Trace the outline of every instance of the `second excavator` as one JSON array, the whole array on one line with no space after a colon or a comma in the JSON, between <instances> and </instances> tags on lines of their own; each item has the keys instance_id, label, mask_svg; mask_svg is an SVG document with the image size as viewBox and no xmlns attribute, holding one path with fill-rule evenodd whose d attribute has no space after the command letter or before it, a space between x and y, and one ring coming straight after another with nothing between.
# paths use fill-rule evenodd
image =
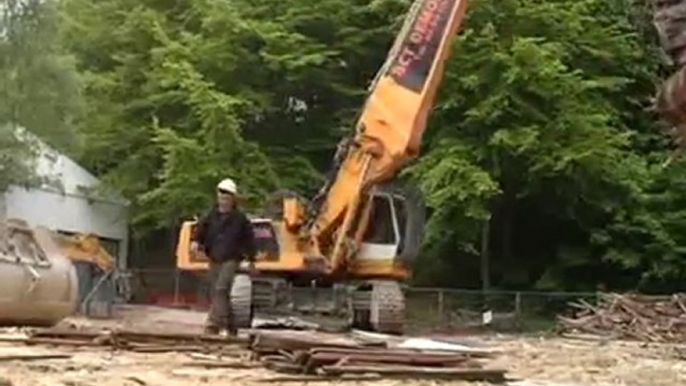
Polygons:
<instances>
[{"instance_id":1,"label":"second excavator","mask_svg":"<svg viewBox=\"0 0 686 386\"><path fill-rule=\"evenodd\" d=\"M343 139L336 154L332 176L312 201L288 192L276 194L276 209L271 217L252 219L259 251L256 267L261 275L252 279L245 275L237 275L231 297L233 316L239 327L249 327L252 319L253 294L258 286L280 289L279 282L294 285L309 285L313 280L324 285L344 281L354 286L351 307L352 323L358 327L389 333L401 333L404 326L404 296L399 282L409 277L411 263L418 253L424 217L421 199L413 190L394 184L396 174L418 154L421 140L442 78L452 39L463 20L467 2L463 0L416 0L412 6L384 64L369 88L369 92L356 124L354 137ZM207 259L203 256L193 256L188 249L195 221L187 221L182 226L177 247L177 267L183 270L207 271Z\"/></svg>"}]
</instances>

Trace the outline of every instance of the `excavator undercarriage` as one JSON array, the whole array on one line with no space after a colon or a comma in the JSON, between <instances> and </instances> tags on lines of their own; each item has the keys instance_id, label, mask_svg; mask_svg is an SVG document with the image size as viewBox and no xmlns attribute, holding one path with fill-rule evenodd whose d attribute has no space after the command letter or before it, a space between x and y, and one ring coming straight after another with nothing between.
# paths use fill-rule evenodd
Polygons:
<instances>
[{"instance_id":1,"label":"excavator undercarriage","mask_svg":"<svg viewBox=\"0 0 686 386\"><path fill-rule=\"evenodd\" d=\"M364 330L381 332L391 334L403 333L405 316L405 299L399 282L388 280L377 280L352 283L345 283L346 289L337 303L329 304L326 309L305 307L298 309L294 305L293 292L289 291L292 284L283 278L271 277L261 277L251 278L246 274L240 274L236 276L231 293L231 303L234 320L238 328L250 328L255 312L291 311L295 310L338 315L342 311L347 318L347 322L350 327ZM318 291L322 289L301 287L311 294L311 291Z\"/></svg>"},{"instance_id":2,"label":"excavator undercarriage","mask_svg":"<svg viewBox=\"0 0 686 386\"><path fill-rule=\"evenodd\" d=\"M390 280L372 280L353 283L345 283L347 287L343 297L338 303L330 304L328 309L310 309L315 312L338 314L343 310L348 321L348 325L353 328L392 334L400 334L404 331L405 309L405 298L399 282ZM246 274L240 274L236 276L231 293L231 303L234 320L238 328L250 328L255 313L261 311L272 312L278 310L293 310L294 299L288 295L293 293L285 289L291 287L285 278L271 278L263 277L251 278ZM337 307L344 304L343 309ZM306 306L305 311L309 311Z\"/></svg>"}]
</instances>

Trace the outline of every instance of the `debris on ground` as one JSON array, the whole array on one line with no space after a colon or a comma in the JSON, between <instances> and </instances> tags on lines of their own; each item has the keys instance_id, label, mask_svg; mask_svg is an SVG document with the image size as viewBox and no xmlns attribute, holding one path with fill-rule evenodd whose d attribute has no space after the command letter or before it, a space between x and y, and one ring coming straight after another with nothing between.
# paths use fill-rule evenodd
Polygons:
<instances>
[{"instance_id":1,"label":"debris on ground","mask_svg":"<svg viewBox=\"0 0 686 386\"><path fill-rule=\"evenodd\" d=\"M315 375L327 377L372 376L384 378L400 377L411 378L434 378L496 382L505 380L505 370L484 368L484 361L494 356L496 351L422 338L405 339L378 334L369 334L363 339L343 335L310 331L280 330L251 330L249 339L224 337L187 333L154 333L122 329L106 330L79 330L60 328L28 330L22 343L29 345L79 347L107 347L112 349L142 353L190 353L192 360L179 364L183 366L208 369L248 369L262 366L269 370L294 375ZM40 355L23 357L9 356L7 360L29 360ZM227 361L224 356L234 357ZM56 356L53 359L69 357ZM177 370L187 374L187 370Z\"/></svg>"},{"instance_id":2,"label":"debris on ground","mask_svg":"<svg viewBox=\"0 0 686 386\"><path fill-rule=\"evenodd\" d=\"M228 350L239 350L245 347L247 341L243 339L222 337L188 333L157 333L121 330L82 331L76 330L56 329L40 329L29 332L23 342L27 345L43 345L89 347L106 347L143 353L182 352L195 352L224 353Z\"/></svg>"},{"instance_id":3,"label":"debris on ground","mask_svg":"<svg viewBox=\"0 0 686 386\"><path fill-rule=\"evenodd\" d=\"M57 359L70 359L72 355L62 354L20 354L18 355L0 355L0 362L17 361L37 361Z\"/></svg>"},{"instance_id":4,"label":"debris on ground","mask_svg":"<svg viewBox=\"0 0 686 386\"><path fill-rule=\"evenodd\" d=\"M115 317L107 321L72 317L50 330L107 335L112 332L154 333L152 338L133 337L129 340L139 344L148 339L158 344L156 333L163 331L168 335L163 335L164 352L146 353L109 345L94 346L25 344L26 340L36 335L29 329L0 329L0 355L24 355L28 358L0 362L0 386L25 385L134 386L175 386L194 385L255 386L269 384L295 385L360 384L372 386L414 386L439 384L485 386L486 383L445 382L421 379L424 375L392 375L375 373L337 375L307 374L286 374L269 370L253 358L267 356L253 353L244 342L223 344L203 341L196 345L187 343L203 332L204 313L188 310L178 310L155 307L129 305L115 309ZM484 358L472 356L471 361L487 362L486 368L507 369L507 377L524 380L511 386L601 386L613 385L636 386L669 386L686 384L686 360L681 349L668 344L631 341L562 339L558 337L500 334L466 335L462 334L425 334L420 337L407 337L355 331L348 334L314 334L315 339L328 345L363 346L358 351L370 348L400 350L399 345L420 346L448 343L486 351ZM241 337L247 335L254 344L257 335L288 335L293 341L313 334L309 332L270 331L242 331ZM173 344L182 348L194 345L200 351L165 351ZM69 355L71 358L35 360L31 358L40 355ZM307 319L322 325L333 324L322 318ZM182 339L169 339L169 334L178 332ZM285 350L276 356L291 355L292 351ZM413 349L413 354L426 351ZM40 337L51 337L43 333ZM498 351L508 355L497 355Z\"/></svg>"},{"instance_id":5,"label":"debris on ground","mask_svg":"<svg viewBox=\"0 0 686 386\"><path fill-rule=\"evenodd\" d=\"M686 343L686 295L658 296L625 295L613 294L601 294L599 300L599 304L594 306L582 300L571 305L579 310L573 318L558 316L561 332L566 336L589 335L606 339L625 339L649 342Z\"/></svg>"},{"instance_id":6,"label":"debris on ground","mask_svg":"<svg viewBox=\"0 0 686 386\"><path fill-rule=\"evenodd\" d=\"M493 355L491 352L462 346L425 340L421 341L428 349L421 349L390 347L383 343L358 342L353 339L317 334L304 334L291 331L257 332L252 337L251 349L267 369L282 373L304 375L320 375L326 377L356 375L372 375L384 377L429 378L476 381L501 382L505 380L506 370L485 368L485 360Z\"/></svg>"},{"instance_id":7,"label":"debris on ground","mask_svg":"<svg viewBox=\"0 0 686 386\"><path fill-rule=\"evenodd\" d=\"M293 317L284 317L271 320L257 320L253 321L252 327L256 329L279 329L302 330L317 330L321 329L320 325L316 323L305 321L299 318Z\"/></svg>"}]
</instances>

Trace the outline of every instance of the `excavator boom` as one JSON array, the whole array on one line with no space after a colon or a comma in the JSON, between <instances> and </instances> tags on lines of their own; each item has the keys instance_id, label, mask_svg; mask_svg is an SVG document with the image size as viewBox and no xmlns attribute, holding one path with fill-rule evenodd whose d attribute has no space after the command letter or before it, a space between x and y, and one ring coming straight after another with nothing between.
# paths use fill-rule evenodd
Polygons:
<instances>
[{"instance_id":1,"label":"excavator boom","mask_svg":"<svg viewBox=\"0 0 686 386\"><path fill-rule=\"evenodd\" d=\"M418 0L413 5L383 67L372 85L367 99L356 126L355 136L343 146L345 156L337 166L335 176L321 193L325 198L321 200L308 230L321 255L326 256L331 270L338 271L343 269L346 257L353 252L347 249L345 240L356 217L360 215L358 209L366 192L373 185L393 179L401 168L417 155L430 111L444 72L444 64L449 54L451 39L461 25L467 6L467 0Z\"/></svg>"}]
</instances>

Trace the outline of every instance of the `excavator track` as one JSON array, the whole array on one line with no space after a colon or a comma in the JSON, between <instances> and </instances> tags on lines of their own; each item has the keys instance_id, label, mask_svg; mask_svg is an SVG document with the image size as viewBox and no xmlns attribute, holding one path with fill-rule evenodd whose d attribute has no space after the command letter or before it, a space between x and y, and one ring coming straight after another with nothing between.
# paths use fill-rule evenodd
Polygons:
<instances>
[{"instance_id":1,"label":"excavator track","mask_svg":"<svg viewBox=\"0 0 686 386\"><path fill-rule=\"evenodd\" d=\"M375 331L382 333L393 334L402 334L404 329L405 311L405 302L404 295L398 282L392 281L374 281L372 284L370 307L370 322Z\"/></svg>"},{"instance_id":2,"label":"excavator track","mask_svg":"<svg viewBox=\"0 0 686 386\"><path fill-rule=\"evenodd\" d=\"M235 276L231 291L230 300L232 316L235 328L246 329L252 327L253 312L252 289L252 281L249 275L243 274L239 274Z\"/></svg>"}]
</instances>

